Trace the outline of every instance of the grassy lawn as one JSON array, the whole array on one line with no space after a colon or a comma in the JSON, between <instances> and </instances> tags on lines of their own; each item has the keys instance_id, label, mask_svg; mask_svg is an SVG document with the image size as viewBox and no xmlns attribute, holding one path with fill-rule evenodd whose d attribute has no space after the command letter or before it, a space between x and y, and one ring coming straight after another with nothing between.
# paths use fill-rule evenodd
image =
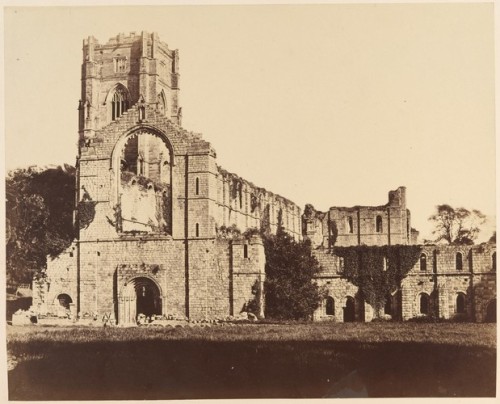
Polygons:
<instances>
[{"instance_id":1,"label":"grassy lawn","mask_svg":"<svg viewBox=\"0 0 500 404\"><path fill-rule=\"evenodd\" d=\"M333 397L415 397L494 396L496 375L496 324L341 323L316 323L312 324L251 324L202 328L151 328L19 327L7 327L7 347L13 369L9 371L9 399L14 400L155 399Z\"/></svg>"}]
</instances>

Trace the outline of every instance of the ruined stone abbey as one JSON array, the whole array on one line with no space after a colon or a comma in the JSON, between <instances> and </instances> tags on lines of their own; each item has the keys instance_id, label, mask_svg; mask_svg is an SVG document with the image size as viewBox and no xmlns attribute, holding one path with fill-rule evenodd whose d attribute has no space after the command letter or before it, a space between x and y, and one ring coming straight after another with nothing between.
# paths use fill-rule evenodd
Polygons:
<instances>
[{"instance_id":1,"label":"ruined stone abbey","mask_svg":"<svg viewBox=\"0 0 500 404\"><path fill-rule=\"evenodd\" d=\"M335 221L338 232L336 246L379 245L416 245L418 232L412 228L404 186L390 192L387 204L374 207L331 207L328 212L318 212L309 204L303 210L292 201L261 188L218 166L214 148L198 134L182 128L182 110L178 102L179 86L179 51L170 49L154 32L116 36L103 45L91 36L84 41L79 119L79 150L77 162L77 187L75 221L79 227L78 237L64 253L49 261L44 280L34 282L34 305L40 313L54 313L63 308L81 316L87 313L107 315L123 325L135 323L138 314L171 316L193 319L222 318L240 313L253 298L259 301L261 315L266 314L263 300L265 273L265 254L261 238L257 235L237 236L235 230L257 229L275 233L279 217L285 230L297 240L310 239L323 270L316 281L327 289L328 295L314 315L315 319L332 319L338 321L371 321L373 309L359 297L358 288L341 276L342 259L328 251L331 223ZM446 319L461 313L476 321L485 321L496 313L496 246L492 244L470 246L424 245L418 262L388 299L386 314L403 320L433 312Z\"/></svg>"}]
</instances>

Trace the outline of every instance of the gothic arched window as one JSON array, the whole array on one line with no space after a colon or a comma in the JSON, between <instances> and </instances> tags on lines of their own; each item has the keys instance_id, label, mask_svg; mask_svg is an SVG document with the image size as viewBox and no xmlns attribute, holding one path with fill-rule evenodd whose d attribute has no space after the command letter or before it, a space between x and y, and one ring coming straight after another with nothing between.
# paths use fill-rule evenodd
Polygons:
<instances>
[{"instance_id":1,"label":"gothic arched window","mask_svg":"<svg viewBox=\"0 0 500 404\"><path fill-rule=\"evenodd\" d=\"M111 120L115 120L121 116L128 110L129 106L128 91L122 86L118 86L115 91L111 100Z\"/></svg>"},{"instance_id":2,"label":"gothic arched window","mask_svg":"<svg viewBox=\"0 0 500 404\"><path fill-rule=\"evenodd\" d=\"M378 233L382 233L383 231L382 220L382 216L378 215L377 217L376 215L376 232Z\"/></svg>"}]
</instances>

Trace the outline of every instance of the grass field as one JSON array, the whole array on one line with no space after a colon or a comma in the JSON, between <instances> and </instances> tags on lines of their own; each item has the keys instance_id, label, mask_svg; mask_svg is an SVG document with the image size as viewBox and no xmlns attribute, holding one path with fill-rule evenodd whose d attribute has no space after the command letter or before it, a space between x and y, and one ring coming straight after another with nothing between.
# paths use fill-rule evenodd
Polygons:
<instances>
[{"instance_id":1,"label":"grass field","mask_svg":"<svg viewBox=\"0 0 500 404\"><path fill-rule=\"evenodd\" d=\"M205 328L105 328L7 327L7 346L12 370L9 371L9 399L14 400L157 399L241 398L368 397L490 397L495 395L496 365L496 324L356 323L318 323L314 324L251 324Z\"/></svg>"}]
</instances>

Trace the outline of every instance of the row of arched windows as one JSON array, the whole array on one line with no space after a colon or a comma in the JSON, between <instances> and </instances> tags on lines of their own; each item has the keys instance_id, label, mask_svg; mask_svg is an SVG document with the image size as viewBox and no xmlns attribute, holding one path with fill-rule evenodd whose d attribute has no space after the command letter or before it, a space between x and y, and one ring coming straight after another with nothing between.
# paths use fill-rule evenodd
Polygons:
<instances>
[{"instance_id":1,"label":"row of arched windows","mask_svg":"<svg viewBox=\"0 0 500 404\"><path fill-rule=\"evenodd\" d=\"M430 296L425 293L421 293L419 299L419 310L420 314L426 315L430 315ZM456 297L455 304L455 314L466 314L466 296L462 293L458 293Z\"/></svg>"},{"instance_id":2,"label":"row of arched windows","mask_svg":"<svg viewBox=\"0 0 500 404\"><path fill-rule=\"evenodd\" d=\"M431 314L431 297L426 293L421 293L418 300L419 308L419 313L423 315L427 315ZM467 309L466 300L466 295L460 291L456 296L455 301L455 314L466 314ZM329 296L325 299L324 305L325 309L325 314L328 316L335 316L335 301L333 297ZM346 310L350 313L354 314L354 299L351 297L347 297L346 301L346 305L344 308L344 316L345 318ZM392 301L390 296L388 296L384 310L385 314L392 314Z\"/></svg>"},{"instance_id":3,"label":"row of arched windows","mask_svg":"<svg viewBox=\"0 0 500 404\"><path fill-rule=\"evenodd\" d=\"M458 272L463 270L463 255L460 251L455 254L455 268ZM424 252L420 256L420 270L423 271L427 271L427 256ZM496 253L495 251L492 255L492 270L496 272Z\"/></svg>"},{"instance_id":4,"label":"row of arched windows","mask_svg":"<svg viewBox=\"0 0 500 404\"><path fill-rule=\"evenodd\" d=\"M355 300L352 296L347 296L345 301L345 305L343 308L343 322L350 322L355 321ZM324 305L325 309L325 314L328 316L335 316L335 301L333 297L329 296L325 299Z\"/></svg>"}]
</instances>

